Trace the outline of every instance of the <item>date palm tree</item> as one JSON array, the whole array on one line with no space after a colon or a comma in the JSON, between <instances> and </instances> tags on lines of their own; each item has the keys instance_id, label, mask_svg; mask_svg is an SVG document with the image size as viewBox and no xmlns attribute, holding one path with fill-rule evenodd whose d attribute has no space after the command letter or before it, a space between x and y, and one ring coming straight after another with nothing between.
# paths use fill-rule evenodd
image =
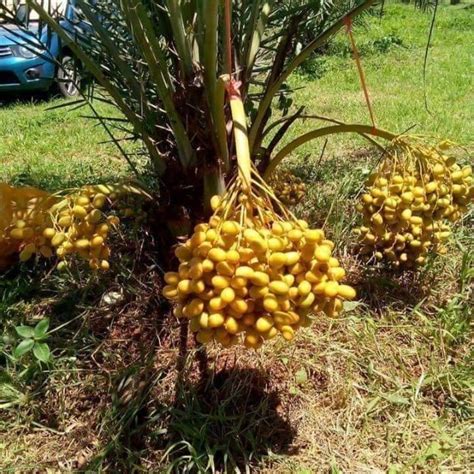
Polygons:
<instances>
[{"instance_id":1,"label":"date palm tree","mask_svg":"<svg viewBox=\"0 0 474 474\"><path fill-rule=\"evenodd\" d=\"M185 233L191 224L206 213L210 196L221 191L236 170L235 145L231 132L231 119L228 103L229 86L242 98L247 114L251 159L263 175L268 176L285 157L307 141L332 133L353 132L368 138L370 134L389 139L393 136L364 125L345 125L337 121L299 137L282 148L282 142L294 122L305 116L304 108L288 107L291 91L288 85L289 76L348 22L373 7L374 0L337 1L328 0L75 0L76 18L64 27L56 17L48 1L27 0L27 4L41 19L39 28L46 26L59 35L64 46L72 51L82 66L95 80L96 85L88 88L82 100L72 105L96 101L112 104L120 111L120 118L96 115L133 168L135 159L121 147L121 140L138 140L143 144L148 164L148 175L153 177L163 220L178 225L179 233ZM1 16L15 22L15 7L0 6Z\"/></svg>"}]
</instances>

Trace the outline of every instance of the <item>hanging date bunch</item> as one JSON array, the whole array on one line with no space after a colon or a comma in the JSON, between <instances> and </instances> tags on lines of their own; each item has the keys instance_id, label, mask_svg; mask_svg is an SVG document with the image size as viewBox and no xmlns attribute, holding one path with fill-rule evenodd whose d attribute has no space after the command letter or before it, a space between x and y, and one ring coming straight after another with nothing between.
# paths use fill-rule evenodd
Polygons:
<instances>
[{"instance_id":1,"label":"hanging date bunch","mask_svg":"<svg viewBox=\"0 0 474 474\"><path fill-rule=\"evenodd\" d=\"M23 257L33 254L32 248L46 257L52 256L46 240L42 235L42 230L49 223L48 209L56 202L56 198L48 193L32 187L14 188L4 183L0 183L0 266L4 266L1 262L9 262L8 257L20 252Z\"/></svg>"},{"instance_id":2,"label":"hanging date bunch","mask_svg":"<svg viewBox=\"0 0 474 474\"><path fill-rule=\"evenodd\" d=\"M180 263L176 271L166 273L163 295L175 303L174 315L189 319L191 329L200 343L217 342L226 347L242 343L248 348L259 349L266 340L281 336L289 342L293 339L298 329L309 325L311 312L324 312L332 317L340 313L344 301L355 298L355 289L343 283L345 272L333 254L334 245L320 229L310 229L305 221L296 219L285 207L251 165L247 137L245 131L245 115L240 97L231 97L239 172L223 197L213 196L211 203L214 213L208 222L196 225L192 237L174 251Z\"/></svg>"},{"instance_id":3,"label":"hanging date bunch","mask_svg":"<svg viewBox=\"0 0 474 474\"><path fill-rule=\"evenodd\" d=\"M411 268L425 264L428 253L446 253L445 243L450 237L452 224L461 219L474 199L474 184L471 166L460 166L449 152L453 145L446 140L435 146L424 145L420 139L412 137L400 137L395 139L386 157L366 184L366 189L356 209L363 214L363 225L355 230L359 236L361 253L372 256L377 260L388 262L392 267Z\"/></svg>"},{"instance_id":4,"label":"hanging date bunch","mask_svg":"<svg viewBox=\"0 0 474 474\"><path fill-rule=\"evenodd\" d=\"M0 240L0 255L9 255L19 252L20 261L27 261L36 256L59 259L58 269L65 269L71 261L78 258L86 261L91 269L105 271L109 269L110 248L108 242L109 233L118 227L121 217L142 217L139 200L146 194L139 188L129 184L86 186L62 195L52 195L34 188L15 188L5 185L1 185L2 198Z\"/></svg>"},{"instance_id":5,"label":"hanging date bunch","mask_svg":"<svg viewBox=\"0 0 474 474\"><path fill-rule=\"evenodd\" d=\"M306 185L301 179L288 170L284 170L280 171L277 171L270 176L269 184L273 190L277 198L286 205L295 205L301 202L305 196L306 192Z\"/></svg>"}]
</instances>

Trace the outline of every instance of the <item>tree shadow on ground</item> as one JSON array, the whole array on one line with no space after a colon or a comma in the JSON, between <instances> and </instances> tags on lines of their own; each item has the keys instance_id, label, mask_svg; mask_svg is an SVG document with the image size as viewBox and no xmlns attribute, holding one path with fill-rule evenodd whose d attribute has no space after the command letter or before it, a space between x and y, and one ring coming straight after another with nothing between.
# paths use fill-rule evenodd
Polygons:
<instances>
[{"instance_id":1,"label":"tree shadow on ground","mask_svg":"<svg viewBox=\"0 0 474 474\"><path fill-rule=\"evenodd\" d=\"M414 307L429 294L429 286L425 277L416 272L394 272L388 269L374 267L363 269L356 283L359 298L371 308L382 314L387 308L396 309L406 309L407 306Z\"/></svg>"},{"instance_id":2,"label":"tree shadow on ground","mask_svg":"<svg viewBox=\"0 0 474 474\"><path fill-rule=\"evenodd\" d=\"M104 447L100 455L91 460L87 466L88 470L108 468L116 472L131 472L144 470L150 463L161 472L243 472L256 468L272 455L294 455L298 451L292 445L297 432L283 412L278 392L270 387L269 376L257 369L246 368L242 369L226 369L213 374L206 374L198 381L182 380L177 387L174 399L167 403L157 399L172 391L163 373L150 375L160 379L148 393L138 392L136 397L115 416L115 434L121 434Z\"/></svg>"},{"instance_id":3,"label":"tree shadow on ground","mask_svg":"<svg viewBox=\"0 0 474 474\"><path fill-rule=\"evenodd\" d=\"M183 383L178 389L176 404L169 409L166 438L168 467L176 472L181 472L191 465L196 472L217 471L232 471L237 468L244 470L256 466L270 454L294 454L292 445L296 432L282 411L279 393L270 387L269 376L259 370L249 368L224 370L203 379L196 384Z\"/></svg>"},{"instance_id":4,"label":"tree shadow on ground","mask_svg":"<svg viewBox=\"0 0 474 474\"><path fill-rule=\"evenodd\" d=\"M35 105L49 102L51 100L59 97L58 93L51 90L50 91L18 92L0 92L0 111L3 107L7 107L13 105Z\"/></svg>"}]
</instances>

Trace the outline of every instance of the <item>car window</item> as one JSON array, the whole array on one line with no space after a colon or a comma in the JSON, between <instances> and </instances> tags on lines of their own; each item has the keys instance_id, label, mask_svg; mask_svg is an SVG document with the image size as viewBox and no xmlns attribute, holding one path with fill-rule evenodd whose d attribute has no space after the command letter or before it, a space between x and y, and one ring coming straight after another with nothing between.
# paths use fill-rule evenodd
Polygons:
<instances>
[{"instance_id":1,"label":"car window","mask_svg":"<svg viewBox=\"0 0 474 474\"><path fill-rule=\"evenodd\" d=\"M69 10L68 8L67 16L70 21L76 22L81 20L82 16L82 12L79 6L77 4L75 5L69 5Z\"/></svg>"},{"instance_id":2,"label":"car window","mask_svg":"<svg viewBox=\"0 0 474 474\"><path fill-rule=\"evenodd\" d=\"M17 10L15 16L17 21L21 23L22 23L26 22L28 17L26 5L20 5Z\"/></svg>"},{"instance_id":3,"label":"car window","mask_svg":"<svg viewBox=\"0 0 474 474\"><path fill-rule=\"evenodd\" d=\"M32 22L36 22L39 20L39 16L37 12L29 7L24 1L10 0L0 0L0 2L7 6L10 10L16 11L16 19L23 23ZM40 0L39 2L45 10L51 13L55 17L60 17L64 15L69 0Z\"/></svg>"}]
</instances>

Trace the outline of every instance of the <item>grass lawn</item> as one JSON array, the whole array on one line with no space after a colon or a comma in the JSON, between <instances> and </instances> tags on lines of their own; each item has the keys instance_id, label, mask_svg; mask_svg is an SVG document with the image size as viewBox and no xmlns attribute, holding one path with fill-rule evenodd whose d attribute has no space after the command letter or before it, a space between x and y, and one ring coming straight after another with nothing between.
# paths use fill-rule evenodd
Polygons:
<instances>
[{"instance_id":1,"label":"grass lawn","mask_svg":"<svg viewBox=\"0 0 474 474\"><path fill-rule=\"evenodd\" d=\"M127 172L117 150L113 144L103 144L108 138L104 130L93 121L82 117L92 113L86 108L75 110L55 107L65 103L62 99L43 95L39 96L19 96L18 100L5 102L0 107L0 180L7 180L17 184L33 184L52 191L84 184L110 181ZM100 104L97 107L103 114L108 107Z\"/></svg>"},{"instance_id":2,"label":"grass lawn","mask_svg":"<svg viewBox=\"0 0 474 474\"><path fill-rule=\"evenodd\" d=\"M411 133L449 138L463 145L471 144L474 133L474 93L472 52L470 46L474 40L474 9L453 9L449 7L441 7L438 14L426 72L426 89L423 80L423 65L431 15L413 11L411 7L388 3L383 19L373 18L354 28L354 35L359 48L377 124L381 128L400 133L410 129ZM350 123L370 123L369 115L361 88L355 62L351 60L348 39L345 32L340 32L330 49L334 53L317 62L319 70L326 71L319 80L311 81L311 75L301 73L293 79L291 84L296 88L301 87L295 95L295 104L305 104L307 112L335 118ZM364 143L352 136L345 136L330 141L328 150L339 154ZM295 134L315 127L307 122L294 127ZM314 155L314 143L300 149L300 155ZM425 93L427 99L428 111L425 106Z\"/></svg>"},{"instance_id":3,"label":"grass lawn","mask_svg":"<svg viewBox=\"0 0 474 474\"><path fill-rule=\"evenodd\" d=\"M338 242L338 254L360 296L358 301L347 305L342 319L318 318L311 329L302 330L292 345L275 340L256 355L239 349L208 350L207 360L193 350L180 359L179 325L169 320L163 331L156 292L160 271L154 260L126 238L116 238L111 272L100 280L79 272L67 277L25 264L11 270L0 281L0 352L10 350L15 325L31 324L48 315L53 331L47 340L56 359L49 369L35 372L0 355L0 406L0 472L58 471L161 472L212 472L215 466L249 466L250 472L307 474L323 472L340 473L468 472L472 445L472 389L474 382L470 345L474 251L472 212L457 228L446 257L438 257L418 274L395 275L376 269L368 269L353 256L351 228L355 197L373 160L366 143L350 135L329 140L322 163L316 167L324 143L317 142L301 147L288 163L307 183L307 198L294 210L313 224L327 224L328 235ZM355 31L379 127L400 132L416 125L412 132L439 136L469 146L474 134L473 76L474 8L440 7L428 63L426 91L430 113L424 105L423 58L431 16L409 6L387 2L383 18L369 17ZM114 180L129 173L113 146L100 143L107 139L104 131L80 116L86 111L46 110L62 100L10 102L0 108L0 181L34 184L50 190L87 183ZM330 46L330 54L314 61L313 67L299 71L292 79L295 105L306 104L307 111L355 123L370 122L344 32ZM295 123L294 134L322 125L321 121Z\"/></svg>"}]
</instances>

